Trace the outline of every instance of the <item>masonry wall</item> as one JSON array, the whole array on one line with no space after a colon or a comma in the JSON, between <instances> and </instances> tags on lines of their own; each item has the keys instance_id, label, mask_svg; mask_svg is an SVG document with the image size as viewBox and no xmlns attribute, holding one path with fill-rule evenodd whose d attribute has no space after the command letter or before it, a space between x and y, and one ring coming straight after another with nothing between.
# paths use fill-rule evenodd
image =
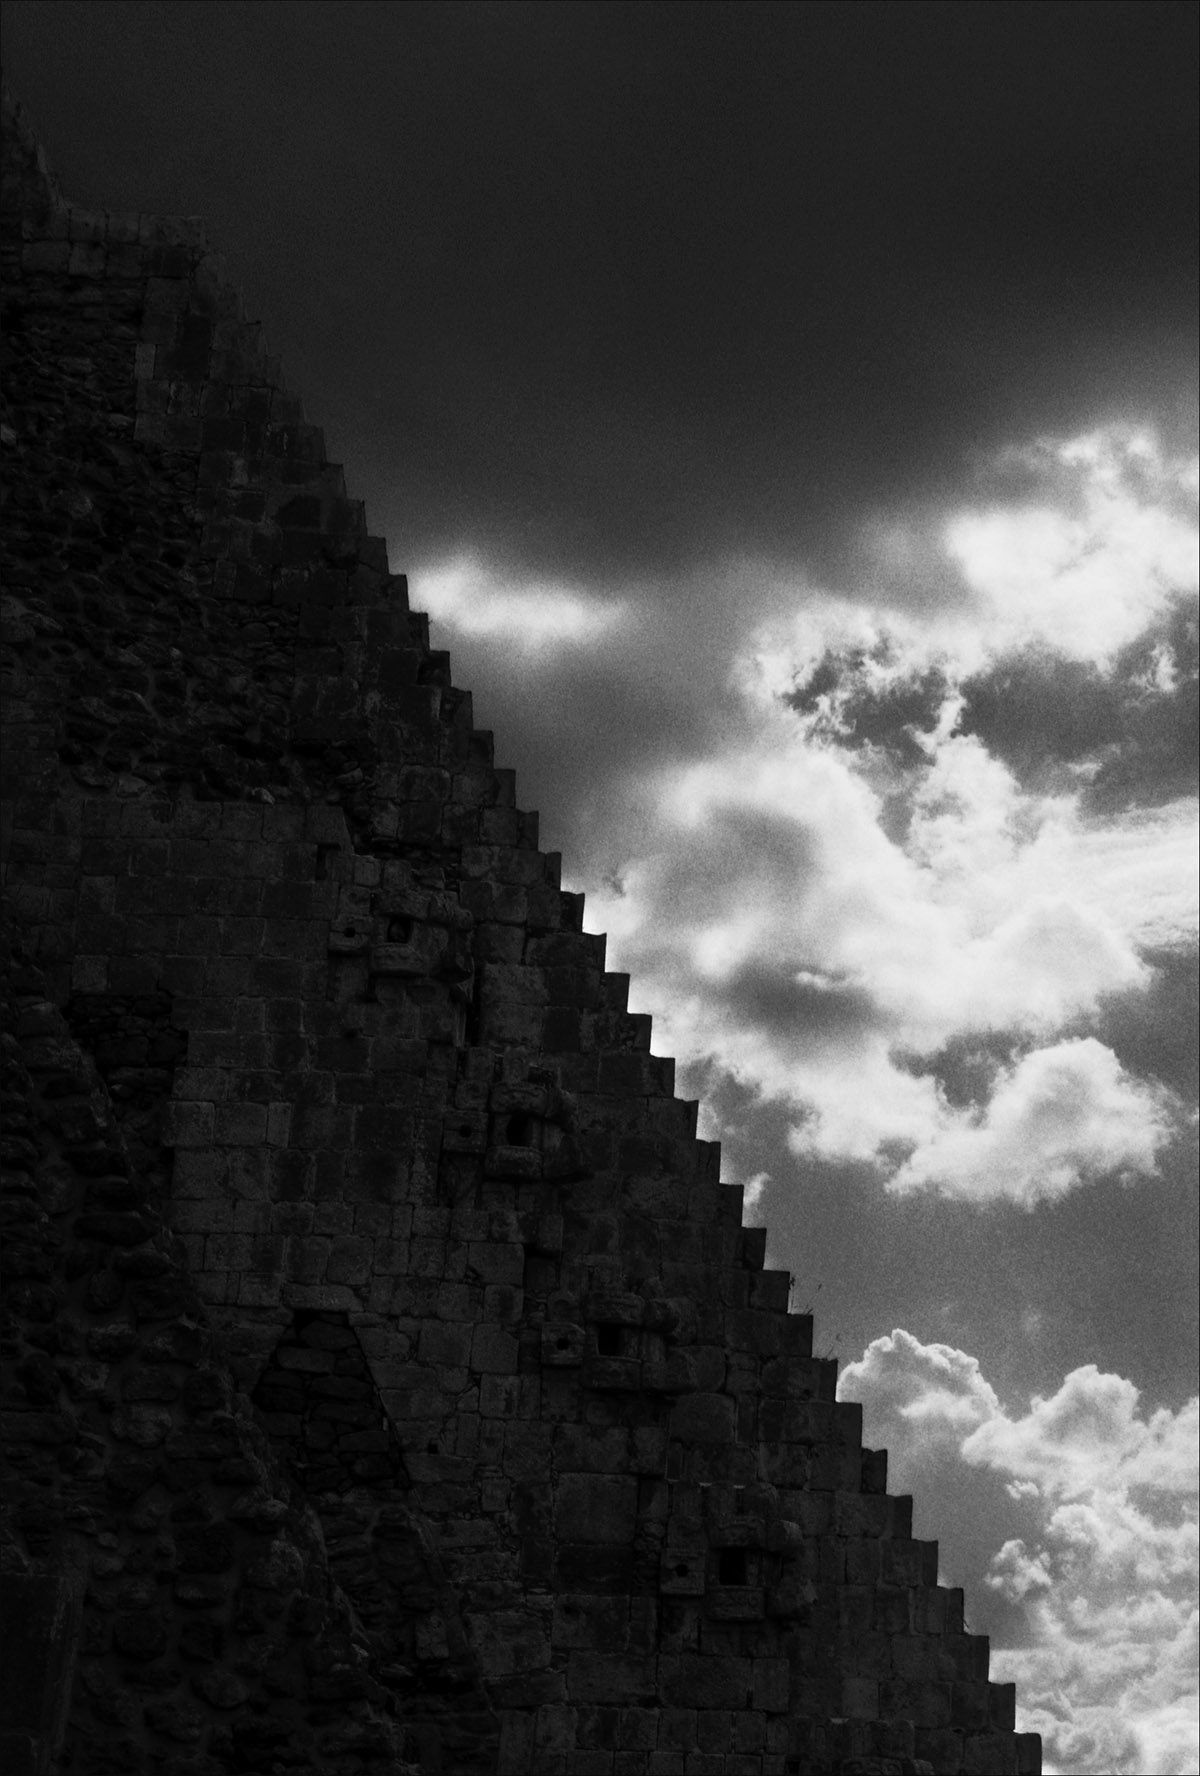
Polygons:
<instances>
[{"instance_id":1,"label":"masonry wall","mask_svg":"<svg viewBox=\"0 0 1200 1776\"><path fill-rule=\"evenodd\" d=\"M964 1632L961 1594L938 1586L936 1545L912 1540L910 1501L886 1494L884 1455L862 1448L860 1408L835 1401L836 1365L812 1357L810 1320L788 1313L788 1275L763 1269L764 1230L742 1227L740 1201L638 1017L536 831L387 559L194 222L80 211L65 203L15 111L5 171L5 852L8 962L5 1067L5 1607L44 1642L43 1677L8 1686L0 1732L22 1767L70 1772L538 1772L550 1776L791 1776L929 1768L950 1776L1037 1771L1038 1741L1013 1733L1013 1690L987 1682L987 1641Z\"/></svg>"}]
</instances>

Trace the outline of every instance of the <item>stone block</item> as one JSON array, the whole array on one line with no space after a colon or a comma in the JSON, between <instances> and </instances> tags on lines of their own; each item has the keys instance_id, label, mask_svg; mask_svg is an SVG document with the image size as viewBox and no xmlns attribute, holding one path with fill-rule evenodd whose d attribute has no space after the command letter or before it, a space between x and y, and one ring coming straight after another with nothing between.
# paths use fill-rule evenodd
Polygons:
<instances>
[{"instance_id":1,"label":"stone block","mask_svg":"<svg viewBox=\"0 0 1200 1776\"><path fill-rule=\"evenodd\" d=\"M636 1328L643 1324L646 1305L645 1299L639 1294L611 1292L601 1293L597 1292L589 1295L584 1304L584 1317L589 1323Z\"/></svg>"},{"instance_id":2,"label":"stone block","mask_svg":"<svg viewBox=\"0 0 1200 1776\"><path fill-rule=\"evenodd\" d=\"M666 1473L668 1438L666 1430L643 1426L637 1426L632 1431L629 1453L629 1468L634 1474L654 1476Z\"/></svg>"},{"instance_id":3,"label":"stone block","mask_svg":"<svg viewBox=\"0 0 1200 1776\"><path fill-rule=\"evenodd\" d=\"M214 1140L215 1110L213 1103L174 1101L165 1106L161 1127L161 1138L164 1146L191 1148L210 1146Z\"/></svg>"},{"instance_id":4,"label":"stone block","mask_svg":"<svg viewBox=\"0 0 1200 1776\"><path fill-rule=\"evenodd\" d=\"M964 1736L962 1772L964 1776L1017 1776L1020 1769L1018 1739L1013 1733L1001 1733L979 1734L969 1733Z\"/></svg>"},{"instance_id":5,"label":"stone block","mask_svg":"<svg viewBox=\"0 0 1200 1776\"><path fill-rule=\"evenodd\" d=\"M475 1328L471 1347L470 1366L475 1372L492 1375L508 1375L516 1373L518 1358L518 1341L512 1334L497 1326L482 1325Z\"/></svg>"},{"instance_id":6,"label":"stone block","mask_svg":"<svg viewBox=\"0 0 1200 1776\"><path fill-rule=\"evenodd\" d=\"M108 958L103 956L76 956L72 962L71 967L72 991L79 993L105 993L108 987L109 969Z\"/></svg>"},{"instance_id":7,"label":"stone block","mask_svg":"<svg viewBox=\"0 0 1200 1776\"><path fill-rule=\"evenodd\" d=\"M69 266L71 247L67 241L46 240L25 245L21 250L21 268L22 272L66 274Z\"/></svg>"},{"instance_id":8,"label":"stone block","mask_svg":"<svg viewBox=\"0 0 1200 1776\"><path fill-rule=\"evenodd\" d=\"M953 1725L968 1731L981 1732L987 1729L989 1721L991 1687L984 1678L960 1680L953 1685L951 1701Z\"/></svg>"},{"instance_id":9,"label":"stone block","mask_svg":"<svg viewBox=\"0 0 1200 1776\"><path fill-rule=\"evenodd\" d=\"M267 1130L267 1105L252 1103L217 1105L214 1110L213 1140L217 1145L257 1146L265 1141Z\"/></svg>"},{"instance_id":10,"label":"stone block","mask_svg":"<svg viewBox=\"0 0 1200 1776\"><path fill-rule=\"evenodd\" d=\"M879 1581L882 1570L881 1541L868 1537L858 1537L845 1540L843 1546L844 1573L847 1584L873 1586Z\"/></svg>"},{"instance_id":11,"label":"stone block","mask_svg":"<svg viewBox=\"0 0 1200 1776\"><path fill-rule=\"evenodd\" d=\"M617 1392L636 1392L642 1388L642 1365L636 1357L611 1357L587 1353L584 1360L583 1381L585 1387L591 1390Z\"/></svg>"},{"instance_id":12,"label":"stone block","mask_svg":"<svg viewBox=\"0 0 1200 1776\"><path fill-rule=\"evenodd\" d=\"M352 1235L343 1235L332 1239L324 1277L328 1283L364 1286L371 1275L374 1243L368 1238Z\"/></svg>"},{"instance_id":13,"label":"stone block","mask_svg":"<svg viewBox=\"0 0 1200 1776\"><path fill-rule=\"evenodd\" d=\"M560 1704L552 1705L544 1704L537 1709L535 1741L538 1752L544 1754L566 1753L576 1745L579 1712L576 1708Z\"/></svg>"},{"instance_id":14,"label":"stone block","mask_svg":"<svg viewBox=\"0 0 1200 1776\"><path fill-rule=\"evenodd\" d=\"M937 1544L888 1538L880 1543L881 1577L883 1583L908 1587L931 1586L937 1583Z\"/></svg>"},{"instance_id":15,"label":"stone block","mask_svg":"<svg viewBox=\"0 0 1200 1776\"><path fill-rule=\"evenodd\" d=\"M714 1621L758 1621L765 1617L765 1595L762 1587L749 1585L721 1585L711 1589L708 1595L707 1616Z\"/></svg>"},{"instance_id":16,"label":"stone block","mask_svg":"<svg viewBox=\"0 0 1200 1776\"><path fill-rule=\"evenodd\" d=\"M357 1310L361 1305L357 1292L348 1287L328 1284L311 1286L285 1282L282 1289L282 1302L291 1308L324 1311L338 1311Z\"/></svg>"},{"instance_id":17,"label":"stone block","mask_svg":"<svg viewBox=\"0 0 1200 1776\"><path fill-rule=\"evenodd\" d=\"M549 1606L542 1609L501 1609L485 1612L468 1612L466 1619L481 1673L486 1681L493 1682L516 1675L544 1670L550 1661Z\"/></svg>"},{"instance_id":18,"label":"stone block","mask_svg":"<svg viewBox=\"0 0 1200 1776\"><path fill-rule=\"evenodd\" d=\"M629 1617L629 1600L616 1596L597 1596L584 1593L559 1596L554 1600L552 1643L555 1649L577 1650L616 1651L622 1649L628 1637Z\"/></svg>"},{"instance_id":19,"label":"stone block","mask_svg":"<svg viewBox=\"0 0 1200 1776\"><path fill-rule=\"evenodd\" d=\"M836 1492L835 1497L835 1526L837 1534L849 1538L877 1537L886 1535L889 1515L887 1497L853 1492Z\"/></svg>"},{"instance_id":20,"label":"stone block","mask_svg":"<svg viewBox=\"0 0 1200 1776\"><path fill-rule=\"evenodd\" d=\"M641 1365L640 1387L653 1394L675 1395L693 1392L698 1388L698 1379L695 1372L695 1355L686 1349L673 1349L662 1359L649 1359Z\"/></svg>"},{"instance_id":21,"label":"stone block","mask_svg":"<svg viewBox=\"0 0 1200 1776\"><path fill-rule=\"evenodd\" d=\"M621 1709L618 1716L615 1743L617 1752L653 1751L657 1748L659 1720L659 1710L647 1707L630 1707Z\"/></svg>"},{"instance_id":22,"label":"stone block","mask_svg":"<svg viewBox=\"0 0 1200 1776\"><path fill-rule=\"evenodd\" d=\"M561 1475L555 1489L555 1531L563 1541L578 1544L631 1543L637 1519L637 1482L633 1477L580 1473Z\"/></svg>"},{"instance_id":23,"label":"stone block","mask_svg":"<svg viewBox=\"0 0 1200 1776\"><path fill-rule=\"evenodd\" d=\"M696 1709L665 1706L659 1712L659 1724L658 1743L660 1752L666 1754L685 1753L695 1749L698 1737L698 1715Z\"/></svg>"},{"instance_id":24,"label":"stone block","mask_svg":"<svg viewBox=\"0 0 1200 1776\"><path fill-rule=\"evenodd\" d=\"M988 1685L988 1721L992 1730L997 1733L1012 1733L1015 1728L1016 1696L1015 1683L1002 1684L993 1682Z\"/></svg>"},{"instance_id":25,"label":"stone block","mask_svg":"<svg viewBox=\"0 0 1200 1776\"><path fill-rule=\"evenodd\" d=\"M655 1662L653 1656L578 1651L574 1653L567 1665L567 1691L573 1703L606 1702L615 1705L626 1704L631 1697L653 1692L655 1685Z\"/></svg>"},{"instance_id":26,"label":"stone block","mask_svg":"<svg viewBox=\"0 0 1200 1776\"><path fill-rule=\"evenodd\" d=\"M879 1712L885 1718L911 1719L918 1729L943 1729L956 1725L951 1684L925 1682L909 1683L894 1678L879 1685Z\"/></svg>"},{"instance_id":27,"label":"stone block","mask_svg":"<svg viewBox=\"0 0 1200 1776\"><path fill-rule=\"evenodd\" d=\"M948 1770L958 1772L963 1771L964 1755L964 1738L961 1732L955 1730L918 1728L914 1736L915 1755L930 1764L935 1771Z\"/></svg>"},{"instance_id":28,"label":"stone block","mask_svg":"<svg viewBox=\"0 0 1200 1776\"><path fill-rule=\"evenodd\" d=\"M1017 1776L1041 1776L1042 1768L1042 1749L1040 1735L1029 1733L1014 1735L1017 1758Z\"/></svg>"},{"instance_id":29,"label":"stone block","mask_svg":"<svg viewBox=\"0 0 1200 1776\"><path fill-rule=\"evenodd\" d=\"M418 1343L418 1356L420 1361L438 1365L467 1366L471 1364L473 1338L477 1330L466 1324L447 1323L437 1320L424 1323L420 1332Z\"/></svg>"},{"instance_id":30,"label":"stone block","mask_svg":"<svg viewBox=\"0 0 1200 1776\"><path fill-rule=\"evenodd\" d=\"M489 1284L508 1284L520 1288L524 1279L525 1252L523 1245L499 1241L472 1240L468 1243L466 1259L468 1279Z\"/></svg>"},{"instance_id":31,"label":"stone block","mask_svg":"<svg viewBox=\"0 0 1200 1776\"><path fill-rule=\"evenodd\" d=\"M752 1659L742 1657L683 1654L662 1654L658 1662L659 1694L664 1702L672 1707L701 1709L722 1708L738 1712L753 1706L754 1671Z\"/></svg>"},{"instance_id":32,"label":"stone block","mask_svg":"<svg viewBox=\"0 0 1200 1776\"><path fill-rule=\"evenodd\" d=\"M681 1397L672 1409L670 1425L671 1436L692 1444L730 1444L735 1438L736 1410L734 1399L726 1395L699 1392Z\"/></svg>"},{"instance_id":33,"label":"stone block","mask_svg":"<svg viewBox=\"0 0 1200 1776\"><path fill-rule=\"evenodd\" d=\"M629 1467L629 1432L619 1427L566 1424L554 1429L554 1460L558 1472L594 1472L625 1473Z\"/></svg>"}]
</instances>

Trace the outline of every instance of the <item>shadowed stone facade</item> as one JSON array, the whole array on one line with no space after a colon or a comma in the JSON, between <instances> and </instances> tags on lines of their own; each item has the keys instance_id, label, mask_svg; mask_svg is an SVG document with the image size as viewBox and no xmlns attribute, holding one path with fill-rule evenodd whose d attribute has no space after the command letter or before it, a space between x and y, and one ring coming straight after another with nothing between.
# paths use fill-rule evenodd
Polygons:
<instances>
[{"instance_id":1,"label":"shadowed stone facade","mask_svg":"<svg viewBox=\"0 0 1200 1776\"><path fill-rule=\"evenodd\" d=\"M885 1455L862 1447L860 1407L835 1401L836 1364L812 1357L810 1319L788 1313L788 1275L763 1269L765 1232L751 1226L640 1018L548 854L405 591L194 221L82 211L64 202L19 111L7 104L4 196L4 857L5 861L3 1601L13 1645L0 1728L8 1769L85 1776L227 1776L228 1772L589 1776L802 1776L930 1769L946 1776L1034 1776L1039 1742L1013 1732L1013 1689L988 1682L988 1642L964 1631L961 1593L938 1586L936 1545L911 1539L911 1501L887 1494Z\"/></svg>"}]
</instances>

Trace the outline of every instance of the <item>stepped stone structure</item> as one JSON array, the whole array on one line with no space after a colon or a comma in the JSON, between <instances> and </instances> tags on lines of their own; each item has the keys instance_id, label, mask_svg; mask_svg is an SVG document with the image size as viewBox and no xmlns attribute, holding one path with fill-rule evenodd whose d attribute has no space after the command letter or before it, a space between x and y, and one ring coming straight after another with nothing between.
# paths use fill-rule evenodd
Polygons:
<instances>
[{"instance_id":1,"label":"stepped stone structure","mask_svg":"<svg viewBox=\"0 0 1200 1776\"><path fill-rule=\"evenodd\" d=\"M406 593L195 221L81 210L64 201L19 108L9 103L3 193L5 527L4 532L4 1509L0 1559L6 1637L0 1743L8 1776L479 1775L538 1776L1034 1776L1039 1741L1014 1732L1013 1688L988 1682L988 1642L964 1630L962 1593L938 1586L936 1545L911 1538L911 1500L887 1494L884 1454L862 1447L860 1407L835 1400L835 1363L812 1356L810 1318L788 1312L789 1276L764 1269L764 1230L750 1226L649 1037L538 834Z\"/></svg>"}]
</instances>

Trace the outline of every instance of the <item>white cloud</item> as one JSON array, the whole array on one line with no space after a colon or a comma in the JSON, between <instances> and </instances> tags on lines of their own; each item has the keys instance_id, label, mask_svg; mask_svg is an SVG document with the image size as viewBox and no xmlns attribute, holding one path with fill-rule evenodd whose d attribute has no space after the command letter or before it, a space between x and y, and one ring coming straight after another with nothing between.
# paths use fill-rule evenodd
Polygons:
<instances>
[{"instance_id":1,"label":"white cloud","mask_svg":"<svg viewBox=\"0 0 1200 1776\"><path fill-rule=\"evenodd\" d=\"M1108 1490L1146 1489L1163 1493L1187 1493L1195 1483L1197 1468L1196 1433L1199 1402L1193 1401L1178 1414L1160 1410L1147 1419L1138 1416L1139 1391L1130 1381L1087 1365L1070 1373L1054 1397L1033 1399L1028 1415L1014 1422L998 1414L985 1419L963 1446L964 1458L1036 1483L1046 1494L1069 1500L1087 1499L1095 1490L1101 1470Z\"/></svg>"},{"instance_id":2,"label":"white cloud","mask_svg":"<svg viewBox=\"0 0 1200 1776\"><path fill-rule=\"evenodd\" d=\"M510 652L541 653L591 644L629 615L625 601L599 598L572 588L549 583L512 582L469 555L428 566L409 576L413 607L425 610L435 621L463 635L492 637Z\"/></svg>"},{"instance_id":3,"label":"white cloud","mask_svg":"<svg viewBox=\"0 0 1200 1776\"><path fill-rule=\"evenodd\" d=\"M975 735L960 732L963 675L991 668L1019 641L1100 659L1157 610L1188 570L1187 474L1149 439L1115 431L1011 453L974 507L920 521L916 543L901 522L877 531L882 563L892 547L904 572L946 567L950 533L971 562L972 589L902 608L874 583L859 602L825 597L798 578L732 567L721 600L692 577L662 588L531 583L464 554L413 575L413 595L467 658L508 661L500 680L514 720L574 722L566 744L546 730L539 797L570 778L565 850L588 897L588 928L608 931L610 965L631 972L636 1006L655 1015L657 1048L791 1110L795 1150L829 1159L873 1160L886 1175L940 1187L951 1151L970 1163L968 1195L1034 1197L1040 1187L1014 1156L1033 1073L1118 995L1142 992L1153 980L1146 950L1194 943L1197 916L1196 807L1190 799L1098 816L1085 806L1088 761L1047 788L1030 788ZM1165 1109L1145 1087L1094 1055L1082 1078L1084 1109L1034 1152L1065 1188L1084 1181L1111 1155L1114 1166L1149 1173ZM995 1070L988 1101L965 1107L938 1083L944 1055L977 1039L1009 1052L1010 1068ZM868 694L896 701L885 746L852 731ZM1178 666L1164 655L1147 666L1146 698L1168 695ZM1038 494L1006 505L995 493L1014 465ZM825 688L799 712L782 698L799 684ZM889 744L907 720L906 750Z\"/></svg>"},{"instance_id":4,"label":"white cloud","mask_svg":"<svg viewBox=\"0 0 1200 1776\"><path fill-rule=\"evenodd\" d=\"M748 636L730 675L742 718L685 761L629 778L629 802L641 810L637 841L605 889L589 891L589 923L609 933L612 963L631 971L640 1006L656 1015L658 1043L684 1062L715 1064L745 1087L793 1108L795 1149L828 1158L876 1159L901 1188L938 1185L976 1198L1057 1195L1106 1170L1150 1175L1172 1116L1162 1094L1129 1076L1106 1047L1073 1039L1113 996L1145 990L1153 978L1145 950L1196 941L1196 808L1190 799L1098 816L1085 810L1078 784L1047 793L1023 786L978 736L956 731L964 703L957 682L1032 639L1079 659L1105 661L1194 576L1192 529L1176 507L1188 477L1147 439L1113 432L1025 452L1061 506L963 515L955 536L974 564L976 602L912 617L820 598ZM949 1101L937 1082L937 1057L954 1043L989 1035L1007 1037L1018 1060L994 1073L989 1100L967 1108ZM861 696L916 685L925 673L924 718L910 727L908 762L850 737ZM801 715L780 700L798 681L814 688Z\"/></svg>"},{"instance_id":5,"label":"white cloud","mask_svg":"<svg viewBox=\"0 0 1200 1776\"><path fill-rule=\"evenodd\" d=\"M839 1381L839 1397L863 1401L882 1417L898 1418L910 1427L919 1426L923 1438L934 1438L958 1446L962 1438L1001 1412L998 1395L986 1380L976 1358L952 1346L938 1343L924 1344L901 1328L872 1342L859 1362L845 1366Z\"/></svg>"},{"instance_id":6,"label":"white cloud","mask_svg":"<svg viewBox=\"0 0 1200 1776\"><path fill-rule=\"evenodd\" d=\"M1064 834L1063 854L1056 866L1060 881L1070 872L1087 902L1133 942L1152 948L1194 944L1197 921L1197 859L1200 854L1200 824L1195 803L1188 799L1149 809L1133 809L1102 825L1077 823L1074 833Z\"/></svg>"},{"instance_id":7,"label":"white cloud","mask_svg":"<svg viewBox=\"0 0 1200 1776\"><path fill-rule=\"evenodd\" d=\"M919 787L906 844L896 844L882 831L880 801L843 755L807 744L782 712L767 711L741 750L660 776L652 848L627 866L617 887L589 897L589 921L608 931L613 962L632 973L641 1004L656 1016L658 1044L684 1061L714 1060L738 1081L797 1110L797 1150L833 1157L869 1158L898 1143L913 1149L902 1187L941 1180L950 1161L965 1168L962 1191L975 1196L1057 1194L1106 1165L1150 1173L1167 1122L1160 1099L1126 1075L1106 1049L1048 1041L1071 1020L1094 1013L1106 995L1140 989L1152 978L1137 948L1165 925L1177 931L1192 868L1169 816L1140 826L1141 846L1124 845L1119 821L1099 845L1068 800L1025 796L977 742L949 742ZM989 1031L1015 1033L1030 1052L1011 1074L997 1076L998 1097L985 1116L951 1108L939 1091L929 1063L914 1070L911 1057L931 1057L958 1036ZM1138 901L1136 881L1159 870L1160 900ZM1154 915L1150 931L1138 925L1146 907Z\"/></svg>"},{"instance_id":8,"label":"white cloud","mask_svg":"<svg viewBox=\"0 0 1200 1776\"><path fill-rule=\"evenodd\" d=\"M760 628L741 673L770 694L807 680L830 651L857 661L862 684L878 692L937 664L954 681L980 670L998 658L1034 648L1102 667L1198 583L1198 536L1194 508L1197 467L1195 459L1172 459L1146 434L1113 427L1076 440L1045 440L1006 451L988 472L1001 487L1014 472L1041 485L1038 500L1017 502L1000 494L974 506L927 516L914 526L869 527L882 578L876 598L811 595ZM927 573L939 556L958 569L970 597L913 614L887 599L889 568L898 588L906 582L914 552L928 560Z\"/></svg>"},{"instance_id":9,"label":"white cloud","mask_svg":"<svg viewBox=\"0 0 1200 1776\"><path fill-rule=\"evenodd\" d=\"M1032 1399L1026 1411L1008 1414L971 1355L897 1331L876 1341L840 1377L840 1397L861 1400L870 1437L887 1437L894 1488L919 1479L923 1501L937 1507L954 1498L977 1524L992 1527L993 1545L968 1553L968 1616L985 1611L985 1586L1017 1613L1010 1646L992 1648L992 1678L1017 1683L1022 1729L1042 1732L1049 1767L1069 1776L1151 1771L1177 1776L1197 1770L1196 1692L1197 1430L1200 1402L1145 1413L1132 1382L1087 1365L1070 1373L1053 1396ZM1005 1482L1009 1516L1001 1522L991 1495L969 1496L989 1474Z\"/></svg>"},{"instance_id":10,"label":"white cloud","mask_svg":"<svg viewBox=\"0 0 1200 1776\"><path fill-rule=\"evenodd\" d=\"M1031 642L1048 644L1065 657L1105 664L1162 612L1174 594L1197 587L1197 539L1194 521L1180 500L1195 488L1195 463L1165 456L1156 439L1144 431L1108 428L1068 441L1046 440L1008 454L1007 465L1023 468L1058 486L1060 504L1017 507L999 506L958 516L946 529L946 547L980 597L1003 650L1012 651Z\"/></svg>"},{"instance_id":11,"label":"white cloud","mask_svg":"<svg viewBox=\"0 0 1200 1776\"><path fill-rule=\"evenodd\" d=\"M899 1192L934 1184L947 1193L967 1198L1004 1196L1027 1205L1063 1195L1088 1175L1118 1172L1153 1173L1156 1153L1170 1135L1170 1120L1163 1107L1163 1096L1129 1076L1110 1050L1092 1038L1067 1040L1030 1053L1002 1074L984 1111L971 1115L944 1110L939 1129L913 1152L890 1183Z\"/></svg>"},{"instance_id":12,"label":"white cloud","mask_svg":"<svg viewBox=\"0 0 1200 1776\"><path fill-rule=\"evenodd\" d=\"M743 1217L747 1224L752 1224L757 1221L766 1187L772 1180L767 1172L759 1172L747 1179L744 1185Z\"/></svg>"}]
</instances>

